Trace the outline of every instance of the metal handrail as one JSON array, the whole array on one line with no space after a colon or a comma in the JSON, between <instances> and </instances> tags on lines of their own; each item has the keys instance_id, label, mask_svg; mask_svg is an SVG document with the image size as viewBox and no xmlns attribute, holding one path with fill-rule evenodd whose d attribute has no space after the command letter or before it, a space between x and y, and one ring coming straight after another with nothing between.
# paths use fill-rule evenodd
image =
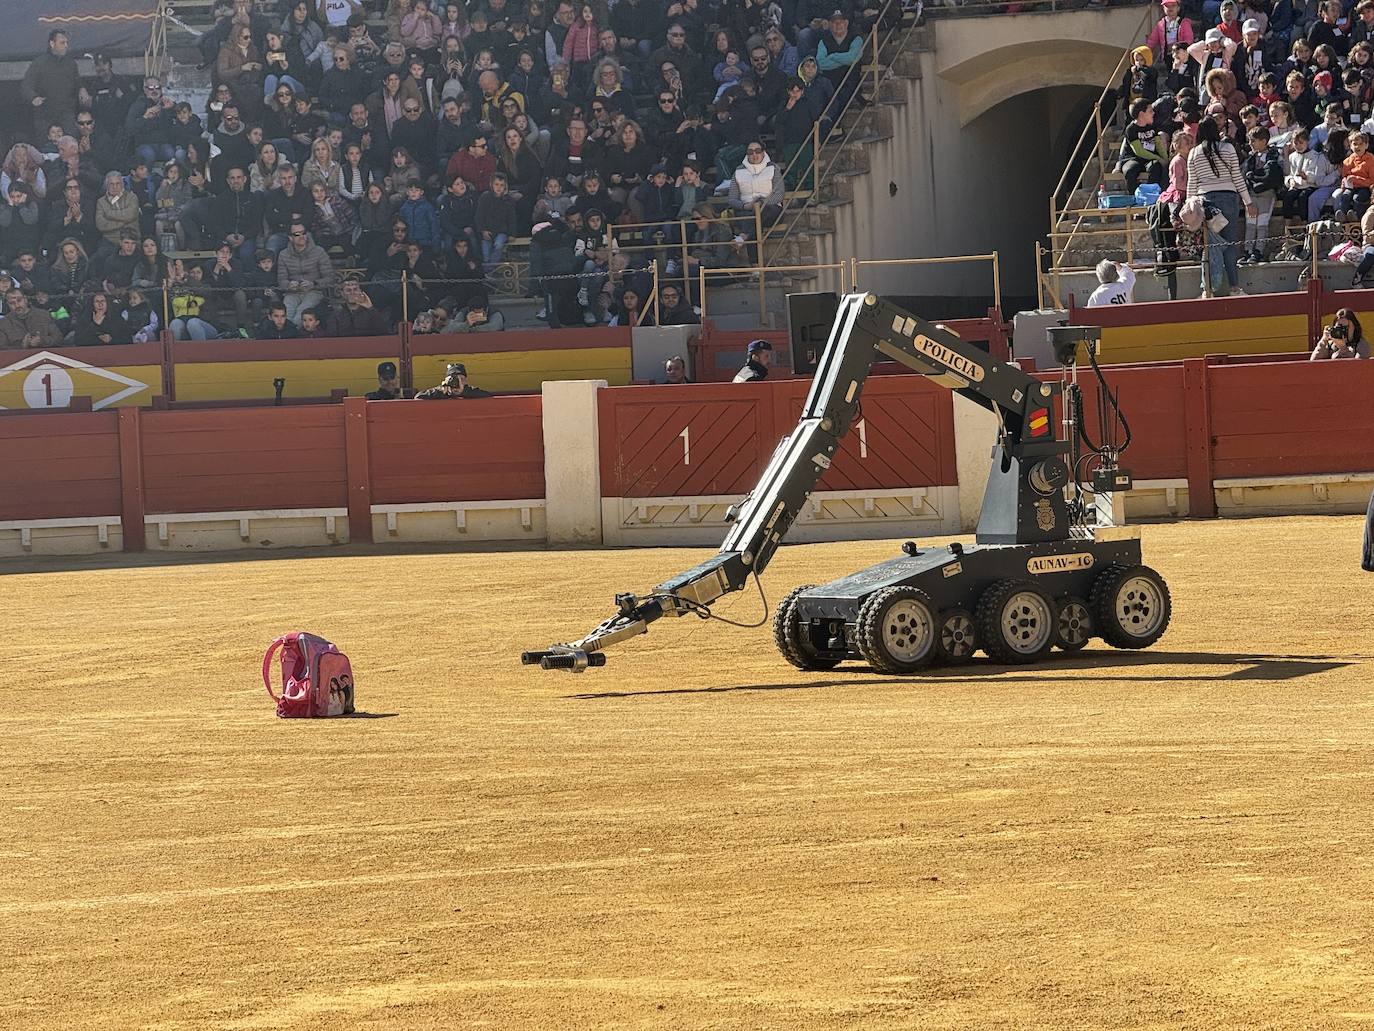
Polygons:
<instances>
[{"instance_id":1,"label":"metal handrail","mask_svg":"<svg viewBox=\"0 0 1374 1031\"><path fill-rule=\"evenodd\" d=\"M170 12L166 0L159 0L154 16L144 54L144 75L163 77L166 73L167 51L166 37L167 21Z\"/></svg>"},{"instance_id":2,"label":"metal handrail","mask_svg":"<svg viewBox=\"0 0 1374 1031\"><path fill-rule=\"evenodd\" d=\"M1043 269L1043 259L1048 253L1037 241L1035 245L1036 276L1039 305L1043 310L1047 291L1056 308L1063 308L1061 274L1088 273L1095 271L1095 266L1079 266L1071 267L1053 264L1048 272ZM1320 249L1318 245L1319 232L1312 223L1302 228L1309 257L1304 272L1311 279L1320 279ZM1204 239L1201 245L1201 254L1196 260L1180 258L1168 263L1174 272L1201 269L1205 262L1208 249L1219 244L1208 242ZM1202 280L1203 298L1212 297L1210 277L1204 276ZM1288 234L1265 238L1271 241L1292 239ZM1347 228L1357 237L1359 232L1357 224L1352 223ZM1140 267L1146 268L1153 264L1147 259ZM1134 266L1133 257L1128 252L1128 263ZM1232 243L1221 246L1237 246Z\"/></svg>"},{"instance_id":3,"label":"metal handrail","mask_svg":"<svg viewBox=\"0 0 1374 1031\"><path fill-rule=\"evenodd\" d=\"M1124 51L1098 98L1093 118L1087 120L1081 133L1070 152L1071 158L1079 153L1087 139L1089 129L1096 125L1098 130L1098 139L1095 143L1095 149L1099 148L1102 133L1101 116L1102 105L1120 80L1130 60L1131 51L1141 44L1135 43ZM1056 186L1050 196L1050 206L1052 221L1056 210L1055 205L1056 199L1063 191L1072 166L1072 160L1066 166ZM1146 14L1139 27L1142 31L1152 21L1153 7L1147 7Z\"/></svg>"},{"instance_id":4,"label":"metal handrail","mask_svg":"<svg viewBox=\"0 0 1374 1031\"><path fill-rule=\"evenodd\" d=\"M669 225L675 225L684 235L694 219L669 219L665 221L627 221L606 226L608 244L613 238L623 251L633 246L645 246L649 247L666 246L655 243L646 243L646 245L628 245L628 243L621 243L620 232L624 231L631 236L641 230L651 230ZM752 227L754 223L754 212L743 214L713 214L711 221L744 221Z\"/></svg>"},{"instance_id":5,"label":"metal handrail","mask_svg":"<svg viewBox=\"0 0 1374 1031\"><path fill-rule=\"evenodd\" d=\"M1070 151L1070 155L1060 179L1049 196L1048 202L1051 230L1058 225L1060 216L1065 213L1058 208L1058 199L1065 189L1076 158L1083 150L1088 140L1089 130L1095 127L1097 131L1092 143L1093 151L1097 154L1099 173L1104 173L1106 161L1103 150L1104 132L1102 117L1103 106L1114 92L1131 60L1131 53L1140 43L1134 42L1124 50L1116 66L1095 103L1092 116L1086 121L1082 132ZM1154 10L1152 6L1147 6L1144 16L1135 34L1137 40L1143 38L1142 34L1153 20ZM1085 160L1074 185L1069 189L1068 197L1081 186L1090 163Z\"/></svg>"},{"instance_id":6,"label":"metal handrail","mask_svg":"<svg viewBox=\"0 0 1374 1031\"><path fill-rule=\"evenodd\" d=\"M788 239L803 215L819 200L821 183L827 181L844 150L856 133L861 120L856 119L833 150L830 160L823 171L817 172L823 155L818 151L813 154L812 178L815 185L811 194L794 212L792 218L780 235L775 235L778 223L769 228L766 241L761 241L760 260L762 265L771 266L772 262L763 260L764 243L782 244ZM873 104L878 102L878 91L883 78L878 57L898 33L903 32L898 46L897 53L903 52L912 33L919 27L916 20L905 26L899 20L879 42L878 35L882 29L884 16L898 0L888 0L875 23L870 36L873 46ZM833 117L832 126L839 126L845 116L854 106L861 90L857 85L842 110ZM857 61L843 81L847 82L850 75L862 67ZM892 74L890 66L885 74ZM829 142L823 141L822 148ZM774 250L775 256L780 248Z\"/></svg>"},{"instance_id":7,"label":"metal handrail","mask_svg":"<svg viewBox=\"0 0 1374 1031\"><path fill-rule=\"evenodd\" d=\"M876 44L877 35L887 14L899 0L887 0L875 21L869 39L865 41L863 49L868 51L870 42L874 42L870 58L873 65L875 100L880 66L880 52L882 45ZM819 190L817 171L820 155L820 147L824 144L820 139L820 119L816 119L812 127L812 169L813 195ZM804 146L792 158L782 172L784 183L798 160L805 152ZM862 80L863 59L853 64L841 82L847 82L849 77L858 69ZM843 111L832 120L832 125L837 125L843 116ZM849 104L854 100L852 94ZM846 104L846 112L850 105ZM859 90L856 86L855 94ZM826 112L822 112L823 118Z\"/></svg>"},{"instance_id":8,"label":"metal handrail","mask_svg":"<svg viewBox=\"0 0 1374 1031\"><path fill-rule=\"evenodd\" d=\"M707 316L707 276L729 275L738 277L758 274L760 281L760 292L761 304L765 296L764 276L768 273L785 273L829 270L838 271L841 292L849 292L845 274L848 268L844 260L839 262L766 267L762 266L744 266L733 268L707 268L703 266L698 268L700 304L700 318L704 321ZM760 315L760 326L766 319L766 312L761 306Z\"/></svg>"},{"instance_id":9,"label":"metal handrail","mask_svg":"<svg viewBox=\"0 0 1374 1031\"><path fill-rule=\"evenodd\" d=\"M957 263L973 261L991 261L992 269L995 306L998 310L1002 310L1002 300L999 251L984 254L928 257L883 259L866 259L850 258L852 290L859 290L859 269L864 266L891 265L928 265Z\"/></svg>"}]
</instances>

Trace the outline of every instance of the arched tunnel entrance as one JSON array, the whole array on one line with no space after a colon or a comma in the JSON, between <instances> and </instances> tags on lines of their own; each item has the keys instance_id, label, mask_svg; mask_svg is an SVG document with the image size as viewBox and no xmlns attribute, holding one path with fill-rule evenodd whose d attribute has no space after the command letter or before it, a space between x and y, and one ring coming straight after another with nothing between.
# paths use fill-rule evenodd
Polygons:
<instances>
[{"instance_id":1,"label":"arched tunnel entrance","mask_svg":"<svg viewBox=\"0 0 1374 1031\"><path fill-rule=\"evenodd\" d=\"M1101 86L1055 85L1015 95L993 106L935 146L932 206L936 212L937 235L945 253L1000 253L1004 313L1035 307L1034 243L1045 240L1049 227L1049 195L1055 189L1101 93ZM940 266L914 269L911 278L912 302L951 315L981 315L993 302L991 278L986 268Z\"/></svg>"}]
</instances>

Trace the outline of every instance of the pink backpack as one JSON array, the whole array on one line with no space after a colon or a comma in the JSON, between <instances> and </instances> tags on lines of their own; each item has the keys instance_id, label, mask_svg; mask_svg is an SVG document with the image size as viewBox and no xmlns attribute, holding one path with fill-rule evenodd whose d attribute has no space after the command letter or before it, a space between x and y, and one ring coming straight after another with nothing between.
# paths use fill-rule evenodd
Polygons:
<instances>
[{"instance_id":1,"label":"pink backpack","mask_svg":"<svg viewBox=\"0 0 1374 1031\"><path fill-rule=\"evenodd\" d=\"M267 693L277 702L277 715L282 718L326 717L352 714L354 710L354 686L349 659L334 645L321 637L304 632L294 632L278 638L271 644L264 657L262 672ZM279 648L281 652L280 664L282 688L280 696L273 691L270 672L273 656Z\"/></svg>"}]
</instances>

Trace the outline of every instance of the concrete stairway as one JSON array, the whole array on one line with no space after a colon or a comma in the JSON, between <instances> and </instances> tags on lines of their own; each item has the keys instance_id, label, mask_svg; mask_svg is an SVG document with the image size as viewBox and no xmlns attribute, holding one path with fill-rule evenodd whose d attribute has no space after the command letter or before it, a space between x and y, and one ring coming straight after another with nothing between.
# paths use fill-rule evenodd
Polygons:
<instances>
[{"instance_id":1,"label":"concrete stairway","mask_svg":"<svg viewBox=\"0 0 1374 1031\"><path fill-rule=\"evenodd\" d=\"M915 80L922 78L920 52L932 50L933 34L929 28L917 27L904 40L905 30L897 32L879 54L880 80L876 96L865 106L852 106L832 131L828 140L823 142L818 162L822 177L816 197L804 193L791 202L765 244L764 264L772 268L821 262L821 243L836 232L836 209L854 203L856 179L870 174L869 149L873 143L894 138L894 109L908 103L908 91L900 79ZM769 274L767 325L785 324L785 295L788 289L814 289L816 281L823 277L834 279L833 273L799 270L793 273ZM862 92L867 96L873 91L871 66ZM752 290L757 310L757 287Z\"/></svg>"}]
</instances>

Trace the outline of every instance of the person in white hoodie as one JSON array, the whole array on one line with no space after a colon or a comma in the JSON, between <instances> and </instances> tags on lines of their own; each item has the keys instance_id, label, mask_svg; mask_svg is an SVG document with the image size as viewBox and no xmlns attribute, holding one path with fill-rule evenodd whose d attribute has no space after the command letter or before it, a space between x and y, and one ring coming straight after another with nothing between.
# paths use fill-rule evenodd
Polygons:
<instances>
[{"instance_id":1,"label":"person in white hoodie","mask_svg":"<svg viewBox=\"0 0 1374 1031\"><path fill-rule=\"evenodd\" d=\"M1310 222L1319 218L1322 207L1331 196L1339 179L1339 169L1334 169L1321 149L1309 147L1309 132L1302 128L1293 137L1293 151L1288 155L1281 214L1288 217Z\"/></svg>"},{"instance_id":2,"label":"person in white hoodie","mask_svg":"<svg viewBox=\"0 0 1374 1031\"><path fill-rule=\"evenodd\" d=\"M756 209L760 209L762 224L765 228L770 227L781 214L785 193L783 176L770 159L761 142L754 140L747 145L745 159L736 170L730 184L728 196L730 207L737 213L751 213Z\"/></svg>"}]
</instances>

